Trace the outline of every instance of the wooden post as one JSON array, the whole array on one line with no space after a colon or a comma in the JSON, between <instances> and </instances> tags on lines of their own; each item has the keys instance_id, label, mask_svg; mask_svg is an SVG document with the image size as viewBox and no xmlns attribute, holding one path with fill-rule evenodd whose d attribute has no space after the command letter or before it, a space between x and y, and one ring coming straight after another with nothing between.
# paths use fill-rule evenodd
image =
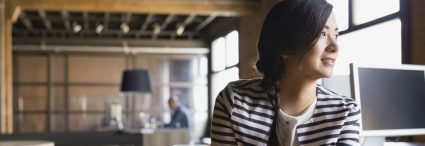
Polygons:
<instances>
[{"instance_id":1,"label":"wooden post","mask_svg":"<svg viewBox=\"0 0 425 146\"><path fill-rule=\"evenodd\" d=\"M5 0L0 0L0 133L5 133L6 125L6 111L5 96L6 98L5 91L5 55L4 57L5 51L4 53L5 47L5 22L6 24L5 16L6 18L5 11L6 13L5 6Z\"/></svg>"},{"instance_id":2,"label":"wooden post","mask_svg":"<svg viewBox=\"0 0 425 146\"><path fill-rule=\"evenodd\" d=\"M13 71L12 64L13 66L12 59L12 22L11 17L7 17L9 18L6 18L5 37L5 86L5 98L5 104L6 111L5 109L6 115L6 128L5 126L6 133L12 133L13 131L13 96L12 92L13 92L12 86L13 86L12 82L13 76Z\"/></svg>"},{"instance_id":3,"label":"wooden post","mask_svg":"<svg viewBox=\"0 0 425 146\"><path fill-rule=\"evenodd\" d=\"M1 13L0 20L0 63L0 119L0 133L13 133L13 106L12 102L13 98L12 91L13 93L12 84L12 51L12 15L20 15L13 12L16 10L12 6L12 0L0 0L0 9Z\"/></svg>"}]
</instances>

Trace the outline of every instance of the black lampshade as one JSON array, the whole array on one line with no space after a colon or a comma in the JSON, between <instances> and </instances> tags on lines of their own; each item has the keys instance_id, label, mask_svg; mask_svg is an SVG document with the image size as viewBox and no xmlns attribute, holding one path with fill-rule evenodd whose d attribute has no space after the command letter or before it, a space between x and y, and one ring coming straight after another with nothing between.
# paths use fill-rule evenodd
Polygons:
<instances>
[{"instance_id":1,"label":"black lampshade","mask_svg":"<svg viewBox=\"0 0 425 146\"><path fill-rule=\"evenodd\" d=\"M151 88L150 83L148 72L147 70L125 70L122 77L121 87L121 91L124 92L151 92Z\"/></svg>"}]
</instances>

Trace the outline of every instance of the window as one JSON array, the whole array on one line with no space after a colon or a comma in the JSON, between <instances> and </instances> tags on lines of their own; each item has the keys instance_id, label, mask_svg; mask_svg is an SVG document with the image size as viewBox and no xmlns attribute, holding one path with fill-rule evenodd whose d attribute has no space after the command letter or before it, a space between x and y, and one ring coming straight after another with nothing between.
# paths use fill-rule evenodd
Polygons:
<instances>
[{"instance_id":1,"label":"window","mask_svg":"<svg viewBox=\"0 0 425 146\"><path fill-rule=\"evenodd\" d=\"M224 37L220 37L212 42L212 71L220 71L225 69L225 59L222 58L225 58L226 41L225 41Z\"/></svg>"},{"instance_id":2,"label":"window","mask_svg":"<svg viewBox=\"0 0 425 146\"><path fill-rule=\"evenodd\" d=\"M401 23L399 19L394 19L389 21L369 27L350 33L341 36L338 41L340 46L339 56L334 70L334 74L339 75L349 75L349 63L374 64L401 64Z\"/></svg>"},{"instance_id":3,"label":"window","mask_svg":"<svg viewBox=\"0 0 425 146\"><path fill-rule=\"evenodd\" d=\"M354 22L357 24L365 23L366 22L377 19L390 14L394 13L399 12L400 4L399 5L400 0L354 0L353 3Z\"/></svg>"},{"instance_id":4,"label":"window","mask_svg":"<svg viewBox=\"0 0 425 146\"><path fill-rule=\"evenodd\" d=\"M212 42L212 55L211 59L212 63L211 86L211 103L213 104L219 92L230 82L239 79L239 70L238 66L239 60L239 42L238 31L235 30L230 32L223 37L219 37Z\"/></svg>"},{"instance_id":5,"label":"window","mask_svg":"<svg viewBox=\"0 0 425 146\"><path fill-rule=\"evenodd\" d=\"M212 76L213 79L211 85L212 85L211 89L212 87L213 102L215 101L215 97L218 95L221 90L223 90L226 85L230 82L239 79L238 72L239 74L239 70L237 67L233 67L217 73L214 73Z\"/></svg>"},{"instance_id":6,"label":"window","mask_svg":"<svg viewBox=\"0 0 425 146\"><path fill-rule=\"evenodd\" d=\"M231 67L238 64L239 60L239 44L238 33L237 31L233 31L231 32L225 36L225 57L226 55L225 61L226 67Z\"/></svg>"},{"instance_id":7,"label":"window","mask_svg":"<svg viewBox=\"0 0 425 146\"><path fill-rule=\"evenodd\" d=\"M371 1L363 0L327 0L334 5L334 10L340 30L340 36L338 39L339 49L340 47L339 53L334 70L334 75L330 78L323 79L321 82L324 86L332 90L341 95L349 97L351 91L349 75L349 63L364 64L377 64L384 65L401 64L403 60L403 41L402 37L404 33L402 27L406 22L402 15L406 10L401 8L401 3L406 1L394 0L375 0Z\"/></svg>"},{"instance_id":8,"label":"window","mask_svg":"<svg viewBox=\"0 0 425 146\"><path fill-rule=\"evenodd\" d=\"M349 75L349 63L355 63L380 64L402 64L402 59L401 24L399 8L400 7L399 0L378 0L374 1L358 0L353 0L350 6L349 0L328 0L334 7L334 11L337 18L337 22L340 29L340 36L338 39L339 49L339 54L336 65L334 69L334 75ZM349 24L350 18L355 24ZM390 17L385 17L391 14L397 14ZM352 13L353 18L349 17L349 13ZM351 6L353 8L351 12L348 11Z\"/></svg>"},{"instance_id":9,"label":"window","mask_svg":"<svg viewBox=\"0 0 425 146\"><path fill-rule=\"evenodd\" d=\"M339 29L339 31L343 31L347 29L348 29L349 22L348 15L349 9L349 4L348 0L328 0L328 2L332 4L334 7L333 6L333 11L335 14L336 19Z\"/></svg>"}]
</instances>

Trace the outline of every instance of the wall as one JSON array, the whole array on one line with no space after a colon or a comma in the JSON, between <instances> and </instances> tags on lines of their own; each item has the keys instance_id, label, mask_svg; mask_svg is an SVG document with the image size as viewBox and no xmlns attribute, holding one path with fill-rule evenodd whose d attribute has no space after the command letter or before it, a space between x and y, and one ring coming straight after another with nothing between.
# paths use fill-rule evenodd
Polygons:
<instances>
[{"instance_id":1,"label":"wall","mask_svg":"<svg viewBox=\"0 0 425 146\"><path fill-rule=\"evenodd\" d=\"M150 118L155 118L160 125L169 122L171 112L168 107L167 102L169 95L179 95L181 103L188 107L195 118L195 136L199 136L204 130L207 118L207 108L207 96L206 69L201 71L200 59L205 56L201 54L156 54L152 53L129 55L121 53L51 52L33 51L35 52L14 51L14 71L15 75L14 86L15 112L15 133L54 132L71 132L96 131L105 127L106 104L112 101L121 104L124 112L127 108L126 99L130 99L128 106L131 111L135 107L135 111L129 113L136 115L136 120L141 121L138 114L142 112ZM120 90L122 70L130 68L141 69L148 69L151 83L152 94L138 95L134 98L124 95ZM141 122L137 122L135 127L141 127ZM123 121L127 119L123 113ZM123 125L128 126L125 121Z\"/></svg>"},{"instance_id":2,"label":"wall","mask_svg":"<svg viewBox=\"0 0 425 146\"><path fill-rule=\"evenodd\" d=\"M411 63L414 64L424 64L425 66L425 20L423 15L425 14L425 1L423 0L411 0L411 52Z\"/></svg>"},{"instance_id":3,"label":"wall","mask_svg":"<svg viewBox=\"0 0 425 146\"><path fill-rule=\"evenodd\" d=\"M124 56L108 55L74 55L58 54L36 53L21 53L15 52L14 57L14 68L15 78L14 82L15 102L14 107L17 112L15 120L15 128L16 132L39 132L52 131L56 132L71 131L83 131L101 123L105 101L113 97L119 97L119 85L121 72L125 67L125 60Z\"/></svg>"},{"instance_id":4,"label":"wall","mask_svg":"<svg viewBox=\"0 0 425 146\"><path fill-rule=\"evenodd\" d=\"M258 58L257 49L257 42L261 28L264 18L268 11L273 5L278 0L262 0L260 5L261 11L255 15L243 16L240 18L239 29L239 40L240 38L239 45L239 68L240 72L239 75L241 79L247 78L251 78L261 76L255 69L255 64Z\"/></svg>"}]
</instances>

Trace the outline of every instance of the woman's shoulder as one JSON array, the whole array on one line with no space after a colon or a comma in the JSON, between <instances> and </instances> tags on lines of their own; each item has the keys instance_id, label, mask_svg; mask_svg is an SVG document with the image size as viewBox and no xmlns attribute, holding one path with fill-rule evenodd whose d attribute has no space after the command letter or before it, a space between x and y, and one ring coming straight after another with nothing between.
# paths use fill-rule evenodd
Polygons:
<instances>
[{"instance_id":1,"label":"woman's shoulder","mask_svg":"<svg viewBox=\"0 0 425 146\"><path fill-rule=\"evenodd\" d=\"M234 94L235 95L239 98L238 99L251 101L254 102L259 102L268 101L268 97L266 92L265 91L261 86L261 84L262 78L254 78L250 79L242 79L228 83L226 87L223 90L222 95L231 95L232 99Z\"/></svg>"},{"instance_id":2,"label":"woman's shoulder","mask_svg":"<svg viewBox=\"0 0 425 146\"><path fill-rule=\"evenodd\" d=\"M239 79L239 80L228 83L226 87L227 89L231 90L231 92L241 93L255 94L265 94L265 92L261 86L261 84L262 78L254 78L252 79Z\"/></svg>"},{"instance_id":3,"label":"woman's shoulder","mask_svg":"<svg viewBox=\"0 0 425 146\"><path fill-rule=\"evenodd\" d=\"M227 86L233 88L256 88L260 87L262 79L263 78L254 78L250 79L241 79L234 81L228 83Z\"/></svg>"},{"instance_id":4,"label":"woman's shoulder","mask_svg":"<svg viewBox=\"0 0 425 146\"><path fill-rule=\"evenodd\" d=\"M326 104L339 105L344 108L348 110L353 110L359 107L358 106L356 102L356 101L349 97L342 95L339 94L335 92L320 85L317 86L318 97L318 101L323 102L325 102L322 104Z\"/></svg>"}]
</instances>

